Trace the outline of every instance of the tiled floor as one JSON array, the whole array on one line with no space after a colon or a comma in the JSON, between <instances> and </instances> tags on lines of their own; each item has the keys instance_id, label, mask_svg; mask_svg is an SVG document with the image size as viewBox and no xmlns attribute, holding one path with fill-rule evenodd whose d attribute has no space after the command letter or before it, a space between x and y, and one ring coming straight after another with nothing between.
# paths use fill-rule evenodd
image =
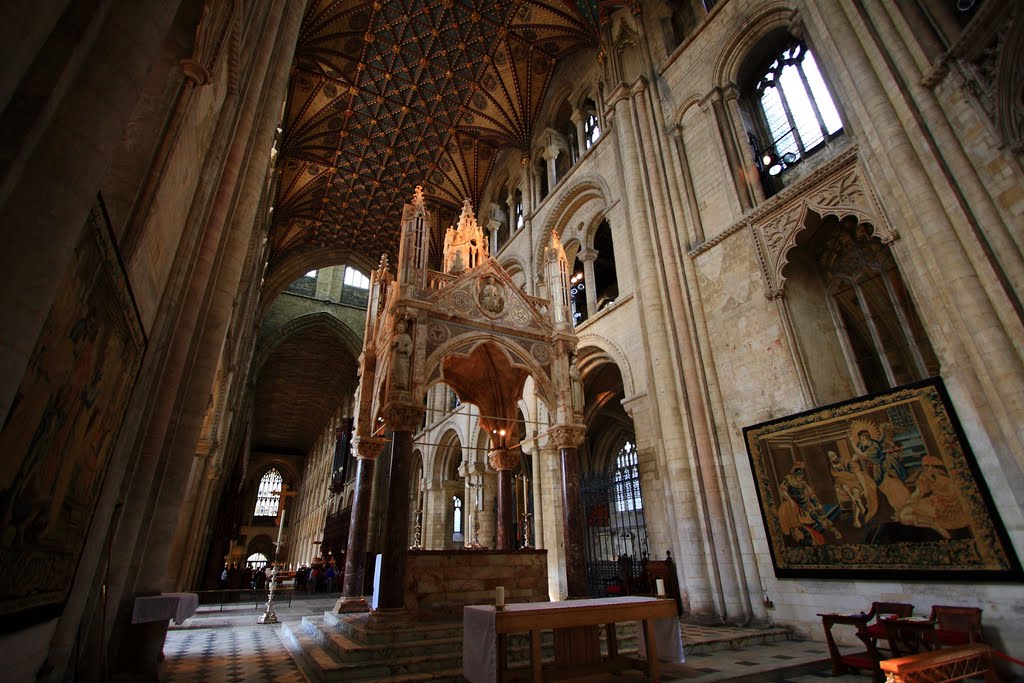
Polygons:
<instances>
[{"instance_id":1,"label":"tiled floor","mask_svg":"<svg viewBox=\"0 0 1024 683\"><path fill-rule=\"evenodd\" d=\"M167 636L164 649L168 679L172 683L258 682L305 683L310 680L295 662L281 638L279 625L260 625L255 622L263 610L251 604L233 606L222 611L206 607L181 626L172 626ZM781 670L820 661L825 657L825 644L811 641L780 641L701 653L697 643L712 641L733 641L749 635L752 630L723 627L710 628L686 625L683 630L684 646L688 656L685 664L664 665L663 680L705 683L741 678L756 683L771 681L790 683L869 683L870 676L849 676L833 677L827 667L811 668L814 673L796 673L790 678ZM305 615L319 615L333 606L335 597L317 596L310 598L297 598L291 606L278 606L276 612L281 621L298 621ZM635 677L627 673L616 677L597 677L574 680L594 682L643 679L637 671Z\"/></svg>"}]
</instances>

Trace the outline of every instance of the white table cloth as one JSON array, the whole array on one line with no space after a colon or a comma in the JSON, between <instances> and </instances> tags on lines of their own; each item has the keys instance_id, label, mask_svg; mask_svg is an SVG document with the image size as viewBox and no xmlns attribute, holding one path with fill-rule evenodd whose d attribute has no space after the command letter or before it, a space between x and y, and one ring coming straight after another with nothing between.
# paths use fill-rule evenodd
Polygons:
<instances>
[{"instance_id":1,"label":"white table cloth","mask_svg":"<svg viewBox=\"0 0 1024 683\"><path fill-rule=\"evenodd\" d=\"M198 595L194 593L163 593L156 596L140 596L135 599L132 621L133 624L160 621L166 621L173 619L176 625L180 625L197 611L198 605Z\"/></svg>"},{"instance_id":2,"label":"white table cloth","mask_svg":"<svg viewBox=\"0 0 1024 683\"><path fill-rule=\"evenodd\" d=\"M495 608L491 605L464 606L463 659L463 675L471 683L489 683L496 680L497 662L497 641L495 623ZM679 621L677 617L653 620L659 661L681 663L685 661ZM644 601L650 598L627 596L628 597L560 601L536 603L518 603L506 605L506 611L552 609L626 603ZM641 653L646 653L642 625L638 624L639 640Z\"/></svg>"}]
</instances>

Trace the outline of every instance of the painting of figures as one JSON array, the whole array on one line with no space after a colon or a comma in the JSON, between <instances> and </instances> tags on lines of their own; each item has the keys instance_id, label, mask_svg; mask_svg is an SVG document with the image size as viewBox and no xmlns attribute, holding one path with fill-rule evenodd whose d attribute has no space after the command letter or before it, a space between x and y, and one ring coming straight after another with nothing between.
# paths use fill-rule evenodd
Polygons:
<instances>
[{"instance_id":1,"label":"painting of figures","mask_svg":"<svg viewBox=\"0 0 1024 683\"><path fill-rule=\"evenodd\" d=\"M1022 580L1021 569L940 380L935 379L745 428L744 432L777 577L925 578L930 575L947 580L956 576L985 580Z\"/></svg>"},{"instance_id":2,"label":"painting of figures","mask_svg":"<svg viewBox=\"0 0 1024 683\"><path fill-rule=\"evenodd\" d=\"M32 623L58 613L70 589L106 469L140 365L146 340L100 205L92 211L45 322L0 436L0 578L0 611L7 625Z\"/></svg>"}]
</instances>

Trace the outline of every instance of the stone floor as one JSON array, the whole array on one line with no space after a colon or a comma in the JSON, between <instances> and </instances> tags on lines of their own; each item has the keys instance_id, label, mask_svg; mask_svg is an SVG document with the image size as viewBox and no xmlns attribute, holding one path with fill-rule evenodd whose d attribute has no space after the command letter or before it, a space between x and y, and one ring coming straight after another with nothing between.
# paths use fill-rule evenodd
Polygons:
<instances>
[{"instance_id":1,"label":"stone floor","mask_svg":"<svg viewBox=\"0 0 1024 683\"><path fill-rule=\"evenodd\" d=\"M192 682L316 682L296 663L280 636L281 625L261 625L256 622L264 607L250 603L223 607L206 606L180 626L171 626L164 647L167 678L171 683ZM688 661L684 664L664 665L664 680L703 683L726 681L813 683L826 680L832 683L869 683L870 676L832 676L828 667L821 663L828 657L824 643L811 641L778 641L736 648L708 651L698 645L718 641L733 641L749 635L752 630L723 627L711 628L683 625L683 639ZM336 596L297 597L290 605L276 605L276 612L281 622L298 622L303 616L320 615L333 606ZM591 683L619 680L643 680L640 672L613 677L593 677L573 680Z\"/></svg>"}]
</instances>

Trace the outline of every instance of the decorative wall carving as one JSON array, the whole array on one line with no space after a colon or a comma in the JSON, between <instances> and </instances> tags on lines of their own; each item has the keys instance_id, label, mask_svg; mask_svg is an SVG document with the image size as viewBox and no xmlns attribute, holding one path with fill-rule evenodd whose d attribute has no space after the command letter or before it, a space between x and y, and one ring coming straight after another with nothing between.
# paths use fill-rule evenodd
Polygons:
<instances>
[{"instance_id":1,"label":"decorative wall carving","mask_svg":"<svg viewBox=\"0 0 1024 683\"><path fill-rule=\"evenodd\" d=\"M872 226L874 236L888 245L899 236L891 227L866 179L853 148L777 196L761 208L753 212L744 220L751 232L762 271L766 297L772 299L782 295L785 281L784 269L788 262L787 253L796 245L797 237L807 226L808 214L815 214L822 218L829 215L842 219L852 216L861 222Z\"/></svg>"}]
</instances>

